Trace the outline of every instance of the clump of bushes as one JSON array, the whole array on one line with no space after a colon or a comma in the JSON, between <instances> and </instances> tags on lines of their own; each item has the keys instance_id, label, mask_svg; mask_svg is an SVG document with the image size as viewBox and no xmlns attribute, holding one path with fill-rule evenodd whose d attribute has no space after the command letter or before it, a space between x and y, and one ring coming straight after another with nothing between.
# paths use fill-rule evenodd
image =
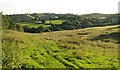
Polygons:
<instances>
[{"instance_id":1,"label":"clump of bushes","mask_svg":"<svg viewBox=\"0 0 120 70\"><path fill-rule=\"evenodd\" d=\"M49 32L52 31L48 28L46 28L42 26L40 26L36 28L35 27L29 28L31 27L24 26L23 29L24 27L24 32L37 33L45 32Z\"/></svg>"},{"instance_id":2,"label":"clump of bushes","mask_svg":"<svg viewBox=\"0 0 120 70\"><path fill-rule=\"evenodd\" d=\"M18 24L17 24L13 21L9 19L10 18L4 15L1 17L3 18L2 21L2 28L5 29L15 30L20 31L24 31L22 26L21 26Z\"/></svg>"}]
</instances>

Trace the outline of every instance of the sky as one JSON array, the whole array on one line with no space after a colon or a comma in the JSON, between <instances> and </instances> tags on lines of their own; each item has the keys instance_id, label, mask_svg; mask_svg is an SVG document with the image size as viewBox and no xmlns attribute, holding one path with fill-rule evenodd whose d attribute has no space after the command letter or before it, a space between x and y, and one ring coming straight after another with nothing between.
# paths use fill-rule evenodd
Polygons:
<instances>
[{"instance_id":1,"label":"sky","mask_svg":"<svg viewBox=\"0 0 120 70\"><path fill-rule=\"evenodd\" d=\"M118 4L119 0L0 0L0 13L2 10L3 14L17 14L32 13L49 13L47 12L52 13L64 13L62 14L68 13L79 14L83 14L96 13L111 14L118 13Z\"/></svg>"}]
</instances>

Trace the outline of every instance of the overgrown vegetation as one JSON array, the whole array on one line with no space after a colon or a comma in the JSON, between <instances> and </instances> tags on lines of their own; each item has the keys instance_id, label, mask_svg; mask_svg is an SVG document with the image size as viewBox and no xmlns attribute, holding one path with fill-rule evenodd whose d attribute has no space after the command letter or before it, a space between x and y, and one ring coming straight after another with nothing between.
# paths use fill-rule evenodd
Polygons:
<instances>
[{"instance_id":1,"label":"overgrown vegetation","mask_svg":"<svg viewBox=\"0 0 120 70\"><path fill-rule=\"evenodd\" d=\"M97 27L92 28L88 28L76 30L72 30L46 33L37 34L33 34L20 32L9 30L5 30L3 33L2 45L3 55L3 63L2 67L5 68L47 68L89 68L110 68L114 69L118 68L118 50L119 40L115 39L116 36L118 32L117 24L116 26ZM108 40L106 41L102 40L98 37L105 34L108 35L112 36L109 38L105 37L107 38L101 37ZM114 33L115 33L115 35L111 34Z\"/></svg>"}]
</instances>

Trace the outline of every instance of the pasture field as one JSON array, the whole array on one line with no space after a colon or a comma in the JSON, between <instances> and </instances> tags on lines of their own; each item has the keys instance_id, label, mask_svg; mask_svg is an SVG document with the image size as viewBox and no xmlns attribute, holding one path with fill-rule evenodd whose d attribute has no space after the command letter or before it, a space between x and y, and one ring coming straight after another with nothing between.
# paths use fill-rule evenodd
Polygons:
<instances>
[{"instance_id":1,"label":"pasture field","mask_svg":"<svg viewBox=\"0 0 120 70\"><path fill-rule=\"evenodd\" d=\"M51 21L51 24L60 24L66 20L61 20L63 19L59 20L48 20L44 23L46 24L36 23L32 23L22 22L18 23L22 26L26 26L31 28L34 27L36 28L40 26L47 27L51 27L50 23ZM40 22L39 20L38 22Z\"/></svg>"},{"instance_id":2,"label":"pasture field","mask_svg":"<svg viewBox=\"0 0 120 70\"><path fill-rule=\"evenodd\" d=\"M36 28L40 26L47 27L51 27L51 25L40 24L34 23L27 23L23 22L25 23L20 23L21 26L26 26L32 28L32 27Z\"/></svg>"},{"instance_id":3,"label":"pasture field","mask_svg":"<svg viewBox=\"0 0 120 70\"><path fill-rule=\"evenodd\" d=\"M79 69L88 68L110 68L117 69L119 68L118 63L119 62L118 59L120 59L118 56L118 45L120 45L119 37L118 36L120 33L118 30L120 27L119 25L115 25L113 26L95 27L79 29L75 30L68 30L51 32L39 33L33 33L35 34L29 33L20 32L9 30L5 30L3 31L2 48L3 65L1 66L4 68L81 68Z\"/></svg>"},{"instance_id":4,"label":"pasture field","mask_svg":"<svg viewBox=\"0 0 120 70\"><path fill-rule=\"evenodd\" d=\"M60 19L58 20L48 20L47 19L46 24L49 24L51 22L53 24L60 24L66 20Z\"/></svg>"}]
</instances>

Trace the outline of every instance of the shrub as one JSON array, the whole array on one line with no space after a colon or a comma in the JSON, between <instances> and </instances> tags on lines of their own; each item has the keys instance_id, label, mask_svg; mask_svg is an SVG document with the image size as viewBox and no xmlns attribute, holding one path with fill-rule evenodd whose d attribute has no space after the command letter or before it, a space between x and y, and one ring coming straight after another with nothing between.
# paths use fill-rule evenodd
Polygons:
<instances>
[{"instance_id":1,"label":"shrub","mask_svg":"<svg viewBox=\"0 0 120 70\"><path fill-rule=\"evenodd\" d=\"M45 27L41 26L40 26L36 29L36 33L40 33L45 31Z\"/></svg>"},{"instance_id":2,"label":"shrub","mask_svg":"<svg viewBox=\"0 0 120 70\"><path fill-rule=\"evenodd\" d=\"M45 32L50 32L52 31L48 28L45 28Z\"/></svg>"},{"instance_id":3,"label":"shrub","mask_svg":"<svg viewBox=\"0 0 120 70\"><path fill-rule=\"evenodd\" d=\"M17 24L16 27L17 31L22 31L23 32L24 31L23 27Z\"/></svg>"}]
</instances>

